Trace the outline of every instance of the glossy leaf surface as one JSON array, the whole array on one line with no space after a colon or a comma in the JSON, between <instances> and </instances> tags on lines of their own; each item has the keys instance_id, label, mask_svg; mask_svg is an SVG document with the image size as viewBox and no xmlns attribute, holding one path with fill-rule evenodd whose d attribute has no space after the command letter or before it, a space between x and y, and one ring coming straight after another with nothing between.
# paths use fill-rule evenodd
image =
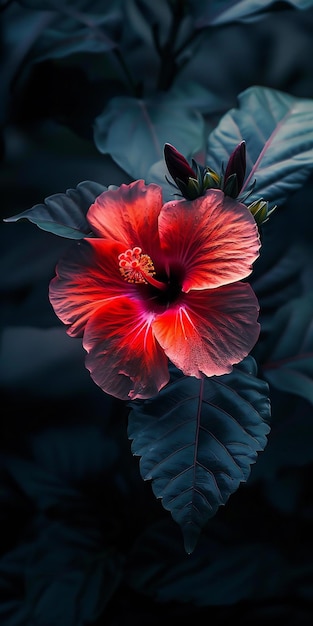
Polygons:
<instances>
[{"instance_id":1,"label":"glossy leaf surface","mask_svg":"<svg viewBox=\"0 0 313 626\"><path fill-rule=\"evenodd\" d=\"M34 207L19 214L5 219L6 222L15 222L21 219L27 219L42 229L63 237L74 239L81 239L91 234L91 228L87 221L85 216L90 206L94 201L97 196L108 188L98 183L90 181L84 181L77 186L76 189L70 189L63 193L54 194L45 199L44 203L35 205Z\"/></svg>"},{"instance_id":2,"label":"glossy leaf surface","mask_svg":"<svg viewBox=\"0 0 313 626\"><path fill-rule=\"evenodd\" d=\"M256 366L252 357L247 357L243 362L234 368L231 374L201 380L184 376L176 369L170 383L155 397L140 404L133 403L129 418L128 437L133 440L132 450L135 455L140 457L140 471L143 478L152 481L152 488L156 497L162 499L163 507L171 512L173 518L181 527L185 541L185 549L189 554L193 551L201 531L207 522L249 476L251 464L257 460L257 454L265 448L269 431L267 420L270 414L270 406L267 396L268 384L256 378Z\"/></svg>"},{"instance_id":3,"label":"glossy leaf surface","mask_svg":"<svg viewBox=\"0 0 313 626\"><path fill-rule=\"evenodd\" d=\"M234 22L251 21L258 19L268 12L275 9L276 0L241 0L234 2L231 0L219 0L202 2L202 0L197 0L190 4L197 18L196 23L197 28L203 28L207 26L217 26ZM287 9L307 9L313 6L312 0L287 0L284 3Z\"/></svg>"},{"instance_id":4,"label":"glossy leaf surface","mask_svg":"<svg viewBox=\"0 0 313 626\"><path fill-rule=\"evenodd\" d=\"M313 404L313 293L311 292L302 297L294 299L284 305L274 316L272 330L265 342L261 356L263 363L263 374L270 385L284 392L298 395Z\"/></svg>"},{"instance_id":5,"label":"glossy leaf surface","mask_svg":"<svg viewBox=\"0 0 313 626\"><path fill-rule=\"evenodd\" d=\"M111 100L108 106L95 120L94 136L95 144L101 153L110 154L114 161L130 175L137 179L141 178L145 179L151 166L163 157L163 147L166 142L171 143L189 159L190 152L195 153L203 147L204 131L204 123L202 115L197 111L185 107L179 98L168 98L159 96L158 101L146 101L128 97L116 97Z\"/></svg>"},{"instance_id":6,"label":"glossy leaf surface","mask_svg":"<svg viewBox=\"0 0 313 626\"><path fill-rule=\"evenodd\" d=\"M250 184L256 181L255 187L249 199L249 203L262 197L270 202L270 206L283 204L290 195L302 186L313 170L313 99L298 98L286 93L266 87L252 86L238 96L239 107L232 109L223 116L215 130L209 135L207 147L207 165L220 172L222 164L226 165L230 155L234 149L244 139L246 143L247 175L241 193L247 191Z\"/></svg>"}]
</instances>

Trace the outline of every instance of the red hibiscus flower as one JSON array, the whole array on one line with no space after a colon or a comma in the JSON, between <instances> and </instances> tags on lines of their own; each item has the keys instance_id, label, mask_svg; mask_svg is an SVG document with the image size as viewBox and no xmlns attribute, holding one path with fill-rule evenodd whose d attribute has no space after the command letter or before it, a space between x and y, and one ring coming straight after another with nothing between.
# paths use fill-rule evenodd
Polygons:
<instances>
[{"instance_id":1,"label":"red hibiscus flower","mask_svg":"<svg viewBox=\"0 0 313 626\"><path fill-rule=\"evenodd\" d=\"M93 380L104 391L121 399L142 399L154 396L169 380L168 359L188 376L202 377L227 373L251 351L259 336L258 302L250 284L240 281L251 273L253 263L258 256L260 244L256 222L246 206L224 195L223 191L212 189L193 201L174 200L162 205L162 189L156 184L146 185L140 180L100 194L86 215L95 237L83 239L72 247L58 264L55 277L50 284L50 300L57 315L67 327L68 334L74 337L83 337L83 345L87 353L86 364Z\"/></svg>"}]
</instances>

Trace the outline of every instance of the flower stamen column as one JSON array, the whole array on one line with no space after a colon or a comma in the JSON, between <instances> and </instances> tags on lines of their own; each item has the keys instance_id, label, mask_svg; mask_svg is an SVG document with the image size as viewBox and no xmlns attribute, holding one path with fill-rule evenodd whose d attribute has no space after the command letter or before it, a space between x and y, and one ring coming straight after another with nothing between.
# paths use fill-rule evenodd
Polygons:
<instances>
[{"instance_id":1,"label":"flower stamen column","mask_svg":"<svg viewBox=\"0 0 313 626\"><path fill-rule=\"evenodd\" d=\"M142 253L142 249L138 246L131 249L128 249L123 253L118 256L120 273L126 282L140 284L142 283L146 284L150 284L160 290L166 290L167 286L166 284L152 277L156 274L152 259L149 255Z\"/></svg>"}]
</instances>

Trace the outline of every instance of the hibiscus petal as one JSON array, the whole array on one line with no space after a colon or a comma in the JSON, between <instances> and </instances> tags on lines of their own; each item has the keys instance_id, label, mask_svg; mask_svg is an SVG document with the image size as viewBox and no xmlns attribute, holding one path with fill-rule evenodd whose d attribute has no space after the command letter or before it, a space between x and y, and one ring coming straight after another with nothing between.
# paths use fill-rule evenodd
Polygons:
<instances>
[{"instance_id":1,"label":"hibiscus petal","mask_svg":"<svg viewBox=\"0 0 313 626\"><path fill-rule=\"evenodd\" d=\"M97 310L91 317L85 329L83 345L87 352L86 365L95 383L105 392L123 400L130 399L144 399L154 396L169 381L168 360L164 352L155 339L152 329L153 316L145 311L139 303L126 297L117 301L113 301Z\"/></svg>"},{"instance_id":2,"label":"hibiscus petal","mask_svg":"<svg viewBox=\"0 0 313 626\"><path fill-rule=\"evenodd\" d=\"M135 286L125 282L120 274L118 264L118 256L124 248L119 244L99 239L86 239L70 247L66 254L59 262L56 268L56 277L50 282L49 297L55 312L62 322L68 326L67 331L70 336L82 336L86 323L95 310L106 302L123 297L134 292Z\"/></svg>"},{"instance_id":3,"label":"hibiscus petal","mask_svg":"<svg viewBox=\"0 0 313 626\"><path fill-rule=\"evenodd\" d=\"M208 376L225 374L232 370L232 365L239 362L248 355L258 339L260 327L257 321L259 307L257 299L252 289L248 283L240 282L212 290L188 292L176 307L172 307L157 317L153 323L153 329L156 338L171 361L187 375L199 378L204 374Z\"/></svg>"},{"instance_id":4,"label":"hibiscus petal","mask_svg":"<svg viewBox=\"0 0 313 626\"><path fill-rule=\"evenodd\" d=\"M184 269L183 286L183 291L187 292L191 289L205 289L218 287L241 280L251 273L253 263L259 255L260 240L256 223L246 206L226 196L219 190L209 190L205 195L190 202L183 200L169 202L164 205L159 217L159 229L161 245L163 251L169 259L169 265L175 264Z\"/></svg>"},{"instance_id":5,"label":"hibiscus petal","mask_svg":"<svg viewBox=\"0 0 313 626\"><path fill-rule=\"evenodd\" d=\"M128 185L122 184L118 189L106 191L100 195L89 209L87 214L87 218L95 234L101 237L121 242L127 248L138 246L142 248L143 252L153 257L159 249L159 241L157 221L162 205L162 190L158 185L152 184L146 186L143 180L138 180Z\"/></svg>"}]
</instances>

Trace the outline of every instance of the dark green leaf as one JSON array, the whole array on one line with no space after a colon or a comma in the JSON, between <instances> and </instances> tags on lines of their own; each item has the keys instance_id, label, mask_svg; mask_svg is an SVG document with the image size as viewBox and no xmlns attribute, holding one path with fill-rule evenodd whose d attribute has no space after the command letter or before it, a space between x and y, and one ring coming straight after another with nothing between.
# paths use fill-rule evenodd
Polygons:
<instances>
[{"instance_id":1,"label":"dark green leaf","mask_svg":"<svg viewBox=\"0 0 313 626\"><path fill-rule=\"evenodd\" d=\"M106 0L105 6L102 0L25 0L18 0L19 4L29 9L53 11L68 14L74 18L76 16L86 16L100 17L109 13L110 9L113 12L117 13L119 3L114 0Z\"/></svg>"},{"instance_id":2,"label":"dark green leaf","mask_svg":"<svg viewBox=\"0 0 313 626\"><path fill-rule=\"evenodd\" d=\"M4 222L15 222L21 219L26 219L35 224L41 229L66 238L75 239L80 239L91 235L91 228L85 216L90 206L99 195L108 188L99 183L88 181L80 182L76 189L70 189L63 193L55 194L46 198L43 204L39 204L17 215L5 219Z\"/></svg>"},{"instance_id":3,"label":"dark green leaf","mask_svg":"<svg viewBox=\"0 0 313 626\"><path fill-rule=\"evenodd\" d=\"M3 465L6 471L8 471L13 480L19 485L19 489L33 502L36 502L37 510L43 511L47 511L51 508L58 506L73 506L80 501L81 495L78 489L64 482L64 480L49 471L44 470L30 461L14 455L2 455L1 460L1 470Z\"/></svg>"},{"instance_id":4,"label":"dark green leaf","mask_svg":"<svg viewBox=\"0 0 313 626\"><path fill-rule=\"evenodd\" d=\"M171 381L156 397L141 403L131 403L128 436L133 440L132 450L135 455L140 457L140 471L143 478L152 481L152 488L156 498L161 498L164 508L170 511L174 519L181 527L185 541L185 548L188 553L193 551L201 531L207 522L249 476L251 464L256 461L258 452L263 450L267 442L266 437L270 430L267 421L271 412L267 395L268 385L257 378L255 361L249 356L228 375L200 380L192 377L186 377L179 370L174 370Z\"/></svg>"},{"instance_id":5,"label":"dark green leaf","mask_svg":"<svg viewBox=\"0 0 313 626\"><path fill-rule=\"evenodd\" d=\"M249 482L250 486L255 482L262 481L266 488L268 484L272 485L274 480L282 478L285 474L287 468L306 467L307 471L313 465L313 448L312 444L313 434L312 406L300 397L278 389L271 384L270 394L272 409L272 427L268 445L253 468Z\"/></svg>"},{"instance_id":6,"label":"dark green leaf","mask_svg":"<svg viewBox=\"0 0 313 626\"><path fill-rule=\"evenodd\" d=\"M267 369L264 374L264 376L270 385L275 387L286 393L292 393L296 395L301 396L313 404L313 351L310 356L307 356L303 359L296 359L288 362L285 366L278 369Z\"/></svg>"},{"instance_id":7,"label":"dark green leaf","mask_svg":"<svg viewBox=\"0 0 313 626\"><path fill-rule=\"evenodd\" d=\"M70 526L63 522L53 521L46 525L34 541L32 554L29 560L26 575L26 599L31 609L31 616L35 623L42 624L47 623L48 614L50 624L65 624L69 626L84 626L99 617L110 598L120 583L123 571L123 557L115 550L103 548L103 537L94 524L89 527L86 523L79 528L75 525Z\"/></svg>"},{"instance_id":8,"label":"dark green leaf","mask_svg":"<svg viewBox=\"0 0 313 626\"><path fill-rule=\"evenodd\" d=\"M280 593L290 581L292 566L287 570L283 555L276 547L251 530L253 538L249 537L249 531L244 523L239 527L232 523L226 524L221 520L211 520L205 530L194 553L187 558L182 548L180 537L166 520L151 525L140 537L130 556L128 570L128 584L139 593L156 597L159 602L168 602L191 603L197 606L225 606L234 604L244 600L255 598L260 599ZM249 521L254 529L258 522L249 510ZM274 574L280 571L280 577Z\"/></svg>"},{"instance_id":9,"label":"dark green leaf","mask_svg":"<svg viewBox=\"0 0 313 626\"><path fill-rule=\"evenodd\" d=\"M53 59L62 58L73 54L84 53L100 53L105 52L111 49L115 46L114 42L101 31L98 29L88 29L88 27L74 28L73 32L65 33L58 30L54 24L54 27L45 29L43 37L39 38L30 53L28 60L38 63L48 59Z\"/></svg>"},{"instance_id":10,"label":"dark green leaf","mask_svg":"<svg viewBox=\"0 0 313 626\"><path fill-rule=\"evenodd\" d=\"M205 2L202 0L194 0L190 4L192 10L196 18L196 28L203 28L209 26L217 26L234 22L253 21L276 8L277 0L238 0L234 2L231 0L209 0ZM287 9L308 9L313 6L312 0L286 0L284 3Z\"/></svg>"},{"instance_id":11,"label":"dark green leaf","mask_svg":"<svg viewBox=\"0 0 313 626\"><path fill-rule=\"evenodd\" d=\"M122 23L122 18L119 12L114 7L110 12L110 7L103 8L103 3L98 0L93 2L93 6L83 1L73 3L69 1L65 2L58 0L43 0L38 2L31 0L23 0L19 2L28 9L35 9L35 16L38 20L37 27L33 29L33 34L28 43L28 49L23 62L41 62L46 59L61 58L74 54L87 53L103 53L117 47L116 39Z\"/></svg>"},{"instance_id":12,"label":"dark green leaf","mask_svg":"<svg viewBox=\"0 0 313 626\"><path fill-rule=\"evenodd\" d=\"M304 244L294 243L290 244L286 249L281 251L279 247L282 237L279 243L274 235L280 236L271 229L274 223L274 217L264 233L263 244L261 250L261 255L255 265L254 270L249 280L257 296L260 306L260 320L262 333L270 333L272 328L273 318L277 310L287 302L297 297L302 293L303 275L304 269L308 263L312 263L309 251ZM253 355L259 362L259 358L254 355L261 354L263 349L259 340L254 349Z\"/></svg>"},{"instance_id":13,"label":"dark green leaf","mask_svg":"<svg viewBox=\"0 0 313 626\"><path fill-rule=\"evenodd\" d=\"M239 108L230 110L220 121L218 125L208 138L207 165L220 172L222 162L225 166L230 155L239 142L245 139L247 151L247 176L241 194L256 180L255 187L249 199L249 203L262 197L272 205L281 205L291 194L301 187L313 170L313 100L295 97L283 92L265 87L252 86L238 96Z\"/></svg>"},{"instance_id":14,"label":"dark green leaf","mask_svg":"<svg viewBox=\"0 0 313 626\"><path fill-rule=\"evenodd\" d=\"M175 99L186 107L199 111L205 115L220 114L221 111L225 111L228 107L227 105L228 101L225 95L224 96L217 93L213 90L195 81L186 79L182 82L177 84L175 83L172 88L168 91L168 95Z\"/></svg>"},{"instance_id":15,"label":"dark green leaf","mask_svg":"<svg viewBox=\"0 0 313 626\"><path fill-rule=\"evenodd\" d=\"M264 344L259 358L262 363L263 375L270 385L282 391L300 396L313 404L313 329L312 325L313 313L313 291L299 298L294 299L281 307L273 319L271 332Z\"/></svg>"},{"instance_id":16,"label":"dark green leaf","mask_svg":"<svg viewBox=\"0 0 313 626\"><path fill-rule=\"evenodd\" d=\"M116 97L111 100L107 108L95 119L94 138L96 146L101 153L110 154L117 164L129 174L135 178L145 179L151 166L163 157L163 147L166 142L173 144L187 159L203 147L204 131L204 121L202 115L191 108L186 108L179 98L168 97L159 95L158 100L149 102L129 97Z\"/></svg>"}]
</instances>

